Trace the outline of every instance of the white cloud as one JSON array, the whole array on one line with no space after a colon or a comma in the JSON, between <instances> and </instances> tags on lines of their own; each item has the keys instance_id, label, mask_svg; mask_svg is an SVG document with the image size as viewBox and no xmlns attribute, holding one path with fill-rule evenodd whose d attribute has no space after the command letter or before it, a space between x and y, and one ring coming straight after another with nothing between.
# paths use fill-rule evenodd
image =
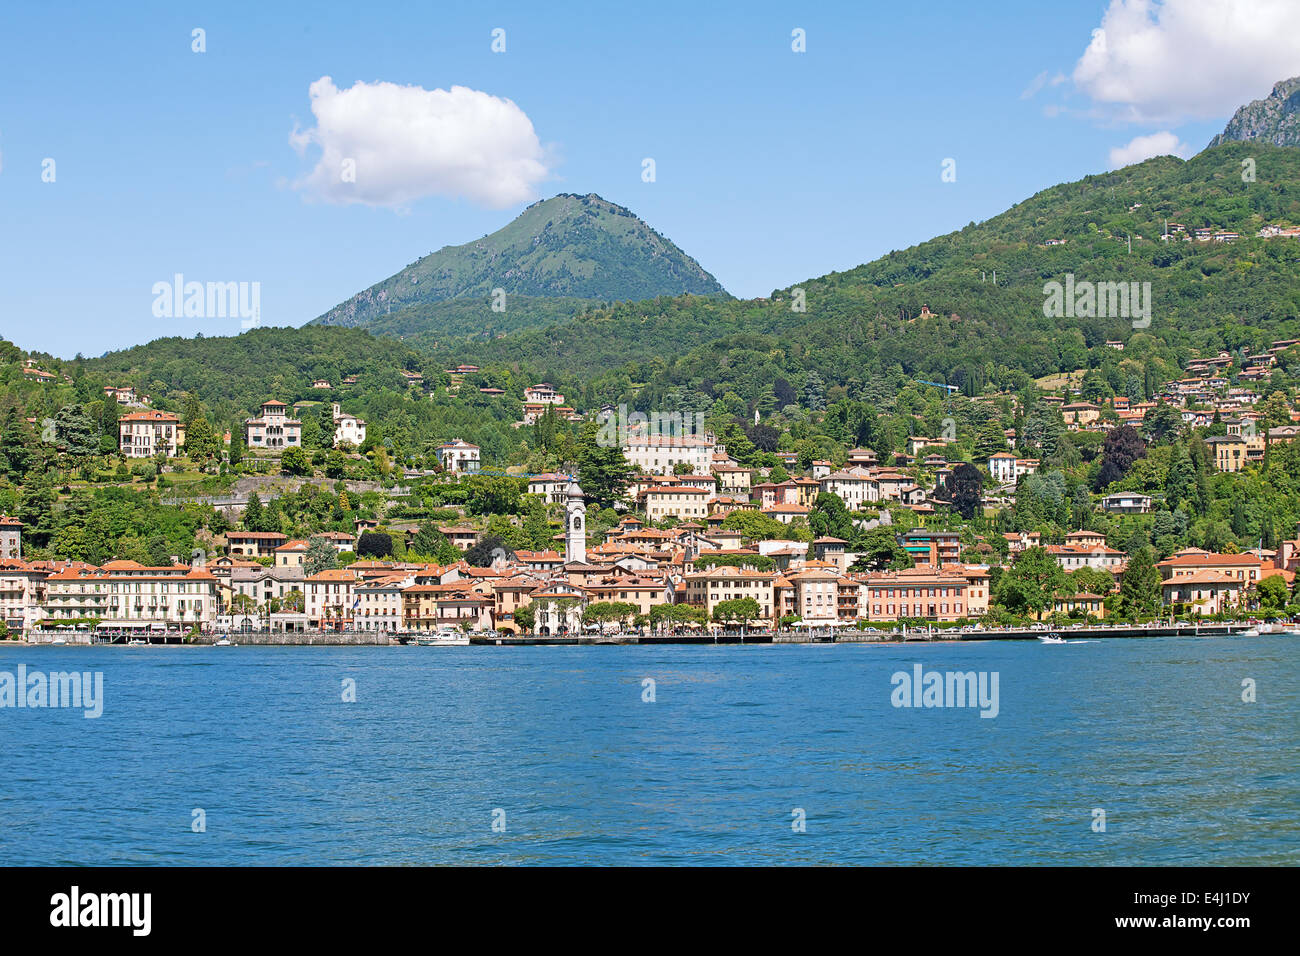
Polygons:
<instances>
[{"instance_id":1,"label":"white cloud","mask_svg":"<svg viewBox=\"0 0 1300 956\"><path fill-rule=\"evenodd\" d=\"M1138 136L1125 145L1112 148L1109 152L1110 168L1117 168L1141 162L1156 156L1171 155L1186 158L1191 151L1187 144L1180 142L1174 132L1162 131L1150 135Z\"/></svg>"},{"instance_id":2,"label":"white cloud","mask_svg":"<svg viewBox=\"0 0 1300 956\"><path fill-rule=\"evenodd\" d=\"M536 186L549 175L546 154L527 115L513 102L462 86L431 90L386 82L358 83L341 92L327 75L310 85L311 108L317 124L310 130L294 129L289 141L301 154L311 145L322 151L315 168L293 185L309 194L331 202L400 207L420 198L436 195L463 198L498 209L536 198Z\"/></svg>"},{"instance_id":3,"label":"white cloud","mask_svg":"<svg viewBox=\"0 0 1300 956\"><path fill-rule=\"evenodd\" d=\"M1019 97L1023 100L1032 98L1046 86L1056 87L1066 80L1064 74L1058 73L1052 77L1047 71L1042 71L1033 79Z\"/></svg>"},{"instance_id":4,"label":"white cloud","mask_svg":"<svg viewBox=\"0 0 1300 956\"><path fill-rule=\"evenodd\" d=\"M1029 99L1036 95L1047 83L1049 75L1048 71L1042 71L1035 77L1020 95L1021 100Z\"/></svg>"},{"instance_id":5,"label":"white cloud","mask_svg":"<svg viewBox=\"0 0 1300 956\"><path fill-rule=\"evenodd\" d=\"M1300 3L1292 0L1112 0L1074 70L1072 80L1114 119L1172 125L1188 120L1224 117L1246 102L1267 95L1275 82L1300 74Z\"/></svg>"}]
</instances>

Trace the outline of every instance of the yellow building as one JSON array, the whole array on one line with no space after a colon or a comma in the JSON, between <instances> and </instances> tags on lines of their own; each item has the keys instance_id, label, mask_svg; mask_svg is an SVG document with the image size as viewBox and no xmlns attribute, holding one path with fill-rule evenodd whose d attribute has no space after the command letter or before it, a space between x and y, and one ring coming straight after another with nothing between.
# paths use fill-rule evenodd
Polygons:
<instances>
[{"instance_id":1,"label":"yellow building","mask_svg":"<svg viewBox=\"0 0 1300 956\"><path fill-rule=\"evenodd\" d=\"M1238 472L1247 464L1249 448L1247 441L1241 435L1226 435L1209 438L1206 442L1214 452L1216 469L1222 472Z\"/></svg>"}]
</instances>

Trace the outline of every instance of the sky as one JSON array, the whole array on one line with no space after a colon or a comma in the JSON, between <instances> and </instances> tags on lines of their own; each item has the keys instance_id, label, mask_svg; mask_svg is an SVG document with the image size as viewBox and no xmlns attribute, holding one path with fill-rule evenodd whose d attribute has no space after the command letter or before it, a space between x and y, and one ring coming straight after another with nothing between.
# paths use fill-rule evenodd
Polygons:
<instances>
[{"instance_id":1,"label":"sky","mask_svg":"<svg viewBox=\"0 0 1300 956\"><path fill-rule=\"evenodd\" d=\"M99 354L164 336L234 335L250 321L237 315L169 315L173 282L242 283L262 325L300 325L433 250L478 239L506 224L532 201L562 192L594 193L627 207L696 259L735 296L752 297L867 261L997 214L1044 188L1164 153L1188 157L1200 150L1240 106L1300 71L1300 3L1295 0L1000 0L988 3L591 3L222 3L45 4L9 2L0 9L0 337L65 358Z\"/></svg>"}]
</instances>

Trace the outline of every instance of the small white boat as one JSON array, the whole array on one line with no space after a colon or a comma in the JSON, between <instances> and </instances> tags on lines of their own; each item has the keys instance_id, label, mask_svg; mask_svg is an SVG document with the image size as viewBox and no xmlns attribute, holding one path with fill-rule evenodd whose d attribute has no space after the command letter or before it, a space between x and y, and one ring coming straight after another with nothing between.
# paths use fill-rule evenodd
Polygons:
<instances>
[{"instance_id":1,"label":"small white boat","mask_svg":"<svg viewBox=\"0 0 1300 956\"><path fill-rule=\"evenodd\" d=\"M127 642L127 646L148 646L148 642L144 640L136 638L137 639L132 639Z\"/></svg>"},{"instance_id":2,"label":"small white boat","mask_svg":"<svg viewBox=\"0 0 1300 956\"><path fill-rule=\"evenodd\" d=\"M1247 636L1249 637L1260 636L1261 632L1259 628L1255 627L1252 627L1245 630L1234 632L1234 636Z\"/></svg>"},{"instance_id":3,"label":"small white boat","mask_svg":"<svg viewBox=\"0 0 1300 956\"><path fill-rule=\"evenodd\" d=\"M1064 644L1068 642L1055 633L1043 636L1039 636L1040 643L1051 644Z\"/></svg>"},{"instance_id":4,"label":"small white boat","mask_svg":"<svg viewBox=\"0 0 1300 956\"><path fill-rule=\"evenodd\" d=\"M413 642L419 646L468 646L470 642L469 634L459 631L446 630L431 634L421 635Z\"/></svg>"},{"instance_id":5,"label":"small white boat","mask_svg":"<svg viewBox=\"0 0 1300 956\"><path fill-rule=\"evenodd\" d=\"M233 646L232 642L226 637L223 637L215 641L213 646Z\"/></svg>"},{"instance_id":6,"label":"small white boat","mask_svg":"<svg viewBox=\"0 0 1300 956\"><path fill-rule=\"evenodd\" d=\"M66 645L67 643L66 639L62 637L55 637L50 643L56 646L62 645Z\"/></svg>"}]
</instances>

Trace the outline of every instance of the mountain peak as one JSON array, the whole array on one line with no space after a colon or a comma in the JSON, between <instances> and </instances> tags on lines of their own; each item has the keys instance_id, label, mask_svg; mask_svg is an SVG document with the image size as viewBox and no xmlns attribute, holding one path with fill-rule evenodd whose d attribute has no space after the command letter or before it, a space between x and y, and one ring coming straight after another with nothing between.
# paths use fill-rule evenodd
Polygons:
<instances>
[{"instance_id":1,"label":"mountain peak","mask_svg":"<svg viewBox=\"0 0 1300 956\"><path fill-rule=\"evenodd\" d=\"M314 321L321 324L353 326L371 324L374 320L413 309L422 310L420 316L403 315L404 325L429 326L436 304L457 300L458 315L481 304L486 313L493 290L504 290L506 296L537 300L566 300L576 312L586 303L645 299L678 294L726 295L721 285L691 257L628 210L597 195L564 193L531 204L502 229L464 245L444 247L335 307ZM554 308L546 308L548 318L554 317Z\"/></svg>"},{"instance_id":2,"label":"mountain peak","mask_svg":"<svg viewBox=\"0 0 1300 956\"><path fill-rule=\"evenodd\" d=\"M1279 146L1300 146L1300 76L1277 82L1269 96L1252 102L1238 109L1223 131L1210 142L1209 146L1214 147L1230 141L1260 141Z\"/></svg>"}]
</instances>

